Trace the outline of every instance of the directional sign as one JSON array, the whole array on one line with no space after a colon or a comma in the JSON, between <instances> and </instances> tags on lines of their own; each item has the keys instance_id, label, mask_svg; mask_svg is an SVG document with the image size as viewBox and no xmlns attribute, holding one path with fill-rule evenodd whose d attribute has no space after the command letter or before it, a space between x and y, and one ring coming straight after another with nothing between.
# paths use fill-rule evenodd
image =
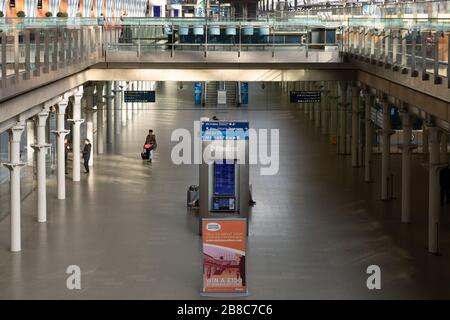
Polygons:
<instances>
[{"instance_id":1,"label":"directional sign","mask_svg":"<svg viewBox=\"0 0 450 320\"><path fill-rule=\"evenodd\" d=\"M141 102L155 102L155 91L125 91L124 98L124 102L126 103Z\"/></svg>"},{"instance_id":2,"label":"directional sign","mask_svg":"<svg viewBox=\"0 0 450 320\"><path fill-rule=\"evenodd\" d=\"M249 122L223 121L206 121L202 122L201 133L202 141L221 140L249 140L249 135L248 131L249 129Z\"/></svg>"},{"instance_id":3,"label":"directional sign","mask_svg":"<svg viewBox=\"0 0 450 320\"><path fill-rule=\"evenodd\" d=\"M316 103L321 102L321 92L319 91L290 91L290 103Z\"/></svg>"}]
</instances>

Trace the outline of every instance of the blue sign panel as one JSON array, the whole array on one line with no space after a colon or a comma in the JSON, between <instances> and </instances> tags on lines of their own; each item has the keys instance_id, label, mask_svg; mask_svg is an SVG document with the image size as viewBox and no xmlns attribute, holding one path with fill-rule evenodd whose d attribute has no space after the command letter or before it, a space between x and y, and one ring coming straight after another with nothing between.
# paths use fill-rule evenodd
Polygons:
<instances>
[{"instance_id":1,"label":"blue sign panel","mask_svg":"<svg viewBox=\"0 0 450 320\"><path fill-rule=\"evenodd\" d=\"M249 135L248 131L249 127L249 122L242 122L210 121L202 122L201 135L202 141L223 140L249 140Z\"/></svg>"},{"instance_id":2,"label":"blue sign panel","mask_svg":"<svg viewBox=\"0 0 450 320\"><path fill-rule=\"evenodd\" d=\"M248 82L241 82L241 104L246 105L248 104L249 98L249 86Z\"/></svg>"},{"instance_id":3,"label":"blue sign panel","mask_svg":"<svg viewBox=\"0 0 450 320\"><path fill-rule=\"evenodd\" d=\"M124 103L143 102L155 102L156 98L155 95L155 91L125 91L124 96Z\"/></svg>"},{"instance_id":4,"label":"blue sign panel","mask_svg":"<svg viewBox=\"0 0 450 320\"><path fill-rule=\"evenodd\" d=\"M290 91L290 103L316 103L321 102L321 92L319 91Z\"/></svg>"},{"instance_id":5,"label":"blue sign panel","mask_svg":"<svg viewBox=\"0 0 450 320\"><path fill-rule=\"evenodd\" d=\"M195 82L194 87L194 100L196 105L201 105L202 101L202 82Z\"/></svg>"}]
</instances>

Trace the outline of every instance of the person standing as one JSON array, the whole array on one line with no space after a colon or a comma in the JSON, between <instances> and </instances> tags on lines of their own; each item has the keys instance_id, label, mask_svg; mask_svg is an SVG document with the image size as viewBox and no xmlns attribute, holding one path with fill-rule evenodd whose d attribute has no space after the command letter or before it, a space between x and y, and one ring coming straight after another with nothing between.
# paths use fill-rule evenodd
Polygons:
<instances>
[{"instance_id":1,"label":"person standing","mask_svg":"<svg viewBox=\"0 0 450 320\"><path fill-rule=\"evenodd\" d=\"M85 144L84 148L82 152L82 156L84 160L85 173L88 174L89 174L89 161L90 159L92 146L89 139L85 139Z\"/></svg>"}]
</instances>

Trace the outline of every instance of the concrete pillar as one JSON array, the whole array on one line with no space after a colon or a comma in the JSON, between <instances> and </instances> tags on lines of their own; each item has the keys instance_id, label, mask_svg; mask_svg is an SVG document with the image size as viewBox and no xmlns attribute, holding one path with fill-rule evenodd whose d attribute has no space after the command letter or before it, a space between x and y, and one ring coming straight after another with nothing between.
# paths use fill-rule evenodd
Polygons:
<instances>
[{"instance_id":1,"label":"concrete pillar","mask_svg":"<svg viewBox=\"0 0 450 320\"><path fill-rule=\"evenodd\" d=\"M339 123L338 154L346 154L347 152L346 147L347 141L347 92L348 82L339 82L341 102L340 101L339 119Z\"/></svg>"},{"instance_id":2,"label":"concrete pillar","mask_svg":"<svg viewBox=\"0 0 450 320\"><path fill-rule=\"evenodd\" d=\"M107 115L107 122L106 120L107 126L107 143L110 144L113 142L113 134L114 130L113 125L113 104L112 83L111 81L107 81L106 86L106 96L105 94L106 103L107 109L106 107Z\"/></svg>"},{"instance_id":3,"label":"concrete pillar","mask_svg":"<svg viewBox=\"0 0 450 320\"><path fill-rule=\"evenodd\" d=\"M81 100L83 96L83 86L80 86L74 96L73 110L73 114L72 119L69 120L72 122L72 136L73 140L72 143L73 163L72 167L73 171L72 178L73 181L80 181L80 143L81 139L80 134L80 126L85 121L81 117Z\"/></svg>"},{"instance_id":4,"label":"concrete pillar","mask_svg":"<svg viewBox=\"0 0 450 320\"><path fill-rule=\"evenodd\" d=\"M114 88L113 92L114 96L114 110L115 108L114 114L115 116L114 121L114 125L115 129L114 130L116 135L118 135L121 133L122 119L122 88L120 84L120 81L114 81Z\"/></svg>"},{"instance_id":5,"label":"concrete pillar","mask_svg":"<svg viewBox=\"0 0 450 320\"><path fill-rule=\"evenodd\" d=\"M328 134L329 130L329 98L328 100L329 94L329 82L322 82L323 86L321 97L321 133L325 135Z\"/></svg>"},{"instance_id":6,"label":"concrete pillar","mask_svg":"<svg viewBox=\"0 0 450 320\"><path fill-rule=\"evenodd\" d=\"M352 127L351 134L351 155L352 167L358 167L360 155L358 151L359 141L359 104L360 88L355 84L353 84L352 89L352 119L351 123Z\"/></svg>"},{"instance_id":7,"label":"concrete pillar","mask_svg":"<svg viewBox=\"0 0 450 320\"><path fill-rule=\"evenodd\" d=\"M403 133L401 149L402 149L402 189L401 212L401 223L409 223L411 220L411 160L412 156L411 152L414 147L411 142L413 137L412 134L412 117L406 109L401 109L400 114L402 121Z\"/></svg>"},{"instance_id":8,"label":"concrete pillar","mask_svg":"<svg viewBox=\"0 0 450 320\"><path fill-rule=\"evenodd\" d=\"M65 147L64 143L65 137L70 131L65 129L65 112L67 108L68 104L68 98L66 97L58 104L57 113L57 130L53 131L57 136L57 189L58 199L66 199L65 178Z\"/></svg>"},{"instance_id":9,"label":"concrete pillar","mask_svg":"<svg viewBox=\"0 0 450 320\"><path fill-rule=\"evenodd\" d=\"M436 127L432 125L428 125L427 127L429 134L429 197L428 220L428 252L433 253L439 253L439 225L440 203L440 192L439 173L441 165L440 162L440 130Z\"/></svg>"},{"instance_id":10,"label":"concrete pillar","mask_svg":"<svg viewBox=\"0 0 450 320\"><path fill-rule=\"evenodd\" d=\"M382 157L381 164L381 200L390 200L391 196L390 192L392 184L392 178L390 168L390 137L392 133L390 121L389 105L386 99L382 98L380 102L382 107L383 121L383 127L381 130Z\"/></svg>"},{"instance_id":11,"label":"concrete pillar","mask_svg":"<svg viewBox=\"0 0 450 320\"><path fill-rule=\"evenodd\" d=\"M97 154L103 154L104 152L104 128L103 124L104 118L104 110L105 104L103 100L103 96L104 84L103 82L99 82L96 84L97 106L97 144L96 142L97 150Z\"/></svg>"},{"instance_id":12,"label":"concrete pillar","mask_svg":"<svg viewBox=\"0 0 450 320\"><path fill-rule=\"evenodd\" d=\"M448 133L444 131L443 130L441 135L440 154L440 162L442 163L446 163L449 161L448 156Z\"/></svg>"},{"instance_id":13,"label":"concrete pillar","mask_svg":"<svg viewBox=\"0 0 450 320\"><path fill-rule=\"evenodd\" d=\"M20 146L21 136L24 129L24 125L19 123L9 130L9 150L10 154L8 163L3 164L10 172L10 220L11 232L10 237L11 241L10 246L11 244L10 250L13 252L21 252L21 206L20 183L20 170L24 165L20 160Z\"/></svg>"},{"instance_id":14,"label":"concrete pillar","mask_svg":"<svg viewBox=\"0 0 450 320\"><path fill-rule=\"evenodd\" d=\"M373 130L371 118L371 111L373 103L373 97L367 88L364 94L365 106L364 118L365 122L365 132L364 155L364 167L365 171L364 176L364 181L368 183L372 181L372 148Z\"/></svg>"},{"instance_id":15,"label":"concrete pillar","mask_svg":"<svg viewBox=\"0 0 450 320\"><path fill-rule=\"evenodd\" d=\"M36 144L32 145L32 146L36 153L37 181L37 222L46 222L47 218L46 191L46 158L47 150L50 146L50 144L46 143L46 124L49 114L48 110L44 110L35 116L35 121L37 129L37 139Z\"/></svg>"}]
</instances>

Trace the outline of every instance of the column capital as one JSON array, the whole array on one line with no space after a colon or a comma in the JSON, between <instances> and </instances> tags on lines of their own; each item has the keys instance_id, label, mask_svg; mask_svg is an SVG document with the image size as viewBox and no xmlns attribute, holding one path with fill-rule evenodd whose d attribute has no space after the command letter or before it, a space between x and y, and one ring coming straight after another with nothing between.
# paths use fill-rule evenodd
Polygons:
<instances>
[{"instance_id":1,"label":"column capital","mask_svg":"<svg viewBox=\"0 0 450 320\"><path fill-rule=\"evenodd\" d=\"M25 163L16 163L6 162L8 163L3 163L1 164L5 167L10 171L14 172L17 171L15 170L20 171L21 168L25 166Z\"/></svg>"},{"instance_id":2,"label":"column capital","mask_svg":"<svg viewBox=\"0 0 450 320\"><path fill-rule=\"evenodd\" d=\"M39 151L47 149L51 147L51 144L45 143L43 144L33 144L29 146L32 147L35 151Z\"/></svg>"},{"instance_id":3,"label":"column capital","mask_svg":"<svg viewBox=\"0 0 450 320\"><path fill-rule=\"evenodd\" d=\"M45 110L43 110L43 111L37 114L34 118L35 122L38 127L44 127L46 126L46 122L49 115L49 111Z\"/></svg>"},{"instance_id":4,"label":"column capital","mask_svg":"<svg viewBox=\"0 0 450 320\"><path fill-rule=\"evenodd\" d=\"M52 133L58 136L58 137L62 136L64 137L71 132L69 131L71 130L66 129L64 130L59 131L57 130L52 130L51 133Z\"/></svg>"},{"instance_id":5,"label":"column capital","mask_svg":"<svg viewBox=\"0 0 450 320\"><path fill-rule=\"evenodd\" d=\"M86 120L82 119L67 119L67 121L71 122L75 125L80 125Z\"/></svg>"},{"instance_id":6,"label":"column capital","mask_svg":"<svg viewBox=\"0 0 450 320\"><path fill-rule=\"evenodd\" d=\"M58 103L58 109L57 107L58 113L59 114L60 114L64 115L66 110L68 106L68 99L64 99Z\"/></svg>"},{"instance_id":7,"label":"column capital","mask_svg":"<svg viewBox=\"0 0 450 320\"><path fill-rule=\"evenodd\" d=\"M20 123L19 123L12 127L13 128L8 129L10 139L8 139L12 142L19 142L19 144L21 140L21 136L23 132L25 127Z\"/></svg>"}]
</instances>

